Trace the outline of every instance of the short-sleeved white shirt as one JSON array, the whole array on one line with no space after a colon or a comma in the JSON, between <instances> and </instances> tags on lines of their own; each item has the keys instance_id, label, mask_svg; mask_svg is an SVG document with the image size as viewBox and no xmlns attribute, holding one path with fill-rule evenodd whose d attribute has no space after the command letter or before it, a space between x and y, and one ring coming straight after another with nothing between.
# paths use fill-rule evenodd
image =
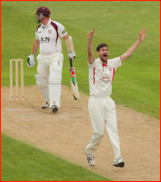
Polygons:
<instances>
[{"instance_id":1,"label":"short-sleeved white shirt","mask_svg":"<svg viewBox=\"0 0 161 182\"><path fill-rule=\"evenodd\" d=\"M112 92L112 84L114 77L116 69L122 65L121 62L121 57L117 57L117 58L107 60L107 64L104 64L99 58L97 59L91 64L88 63L89 69L89 82L90 94L91 96L104 97L110 96Z\"/></svg>"},{"instance_id":2,"label":"short-sleeved white shirt","mask_svg":"<svg viewBox=\"0 0 161 182\"><path fill-rule=\"evenodd\" d=\"M39 39L40 43L40 53L42 54L46 54L46 55L55 53L56 52L62 51L62 47L61 38L65 36L67 33L63 25L57 22L50 19L47 25L46 26L42 24L38 26L35 33L36 37L36 39Z\"/></svg>"}]
</instances>

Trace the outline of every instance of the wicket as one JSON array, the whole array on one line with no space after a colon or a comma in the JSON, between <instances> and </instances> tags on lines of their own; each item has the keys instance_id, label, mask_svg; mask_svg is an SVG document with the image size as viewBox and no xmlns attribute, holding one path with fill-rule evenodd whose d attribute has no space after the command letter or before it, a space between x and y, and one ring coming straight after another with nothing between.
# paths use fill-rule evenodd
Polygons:
<instances>
[{"instance_id":1,"label":"wicket","mask_svg":"<svg viewBox=\"0 0 161 182\"><path fill-rule=\"evenodd\" d=\"M19 59L15 60L17 59L14 59L10 60L10 101L13 101L13 66L12 64L14 60L15 62L15 72L16 76L15 74L16 78L16 101L20 100L19 99L18 88L18 62L22 63L21 64L21 99L23 102L24 98L24 85L23 70L23 59Z\"/></svg>"}]
</instances>

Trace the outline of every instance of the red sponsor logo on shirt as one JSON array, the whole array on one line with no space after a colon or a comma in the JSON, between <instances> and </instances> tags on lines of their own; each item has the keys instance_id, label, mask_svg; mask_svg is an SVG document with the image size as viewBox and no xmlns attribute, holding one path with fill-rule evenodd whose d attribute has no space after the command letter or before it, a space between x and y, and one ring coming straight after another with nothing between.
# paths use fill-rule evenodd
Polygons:
<instances>
[{"instance_id":1,"label":"red sponsor logo on shirt","mask_svg":"<svg viewBox=\"0 0 161 182\"><path fill-rule=\"evenodd\" d=\"M102 79L111 79L108 77L102 77Z\"/></svg>"}]
</instances>

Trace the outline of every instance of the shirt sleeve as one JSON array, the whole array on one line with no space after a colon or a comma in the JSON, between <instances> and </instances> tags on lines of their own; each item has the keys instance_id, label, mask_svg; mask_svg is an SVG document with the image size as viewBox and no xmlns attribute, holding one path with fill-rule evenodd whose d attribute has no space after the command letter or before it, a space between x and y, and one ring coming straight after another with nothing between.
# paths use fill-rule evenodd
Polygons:
<instances>
[{"instance_id":1,"label":"shirt sleeve","mask_svg":"<svg viewBox=\"0 0 161 182\"><path fill-rule=\"evenodd\" d=\"M121 57L117 57L117 58L110 59L110 62L115 69L116 69L121 66L122 66L121 59Z\"/></svg>"},{"instance_id":2,"label":"shirt sleeve","mask_svg":"<svg viewBox=\"0 0 161 182\"><path fill-rule=\"evenodd\" d=\"M57 22L58 29L58 33L61 38L65 36L67 33L67 31L66 31L64 26L61 24Z\"/></svg>"},{"instance_id":3,"label":"shirt sleeve","mask_svg":"<svg viewBox=\"0 0 161 182\"><path fill-rule=\"evenodd\" d=\"M35 34L35 39L39 39L38 36L38 31L36 29Z\"/></svg>"},{"instance_id":4,"label":"shirt sleeve","mask_svg":"<svg viewBox=\"0 0 161 182\"><path fill-rule=\"evenodd\" d=\"M38 29L39 29L41 25L39 25L36 30L35 33L35 38L38 39L39 39L38 34Z\"/></svg>"},{"instance_id":5,"label":"shirt sleeve","mask_svg":"<svg viewBox=\"0 0 161 182\"><path fill-rule=\"evenodd\" d=\"M90 68L96 67L97 63L96 58L93 63L91 64L88 62L88 66ZM88 60L87 61L88 61Z\"/></svg>"}]
</instances>

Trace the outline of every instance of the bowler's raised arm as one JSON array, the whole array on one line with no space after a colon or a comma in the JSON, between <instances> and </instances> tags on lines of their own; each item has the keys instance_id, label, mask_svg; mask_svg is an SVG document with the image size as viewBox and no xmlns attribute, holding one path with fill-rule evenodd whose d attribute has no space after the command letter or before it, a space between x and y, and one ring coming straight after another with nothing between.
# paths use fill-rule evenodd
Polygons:
<instances>
[{"instance_id":1,"label":"bowler's raised arm","mask_svg":"<svg viewBox=\"0 0 161 182\"><path fill-rule=\"evenodd\" d=\"M88 62L91 64L94 62L95 58L93 50L92 40L94 35L95 28L92 29L94 30L89 33L88 34L88 48L87 46L88 50Z\"/></svg>"}]
</instances>

